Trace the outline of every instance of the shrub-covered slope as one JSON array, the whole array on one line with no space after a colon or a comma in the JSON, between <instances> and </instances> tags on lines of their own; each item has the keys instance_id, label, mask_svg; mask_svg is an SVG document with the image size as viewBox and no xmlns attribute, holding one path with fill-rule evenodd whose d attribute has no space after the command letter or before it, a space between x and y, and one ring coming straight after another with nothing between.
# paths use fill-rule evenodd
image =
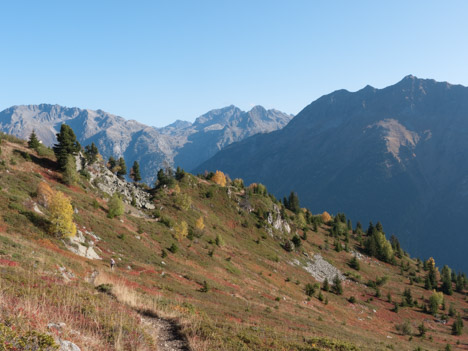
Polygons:
<instances>
[{"instance_id":1,"label":"shrub-covered slope","mask_svg":"<svg viewBox=\"0 0 468 351\"><path fill-rule=\"evenodd\" d=\"M52 153L46 149L31 151L24 142L3 135L0 159L0 346L21 343L51 351L60 340L72 341L83 350L165 350L158 343L158 319L180 329L175 335L195 350L416 350L468 349L468 339L462 328L461 335L452 335L452 326L458 317L466 322L468 307L463 276L449 274L452 295L443 294L443 300L435 301L433 287L442 290L442 274L429 263L412 259L393 242L393 247L381 233L385 229L377 225L368 231L352 225L344 215L313 214L298 207L294 195L287 202L287 208L259 184L245 189L241 181L224 179L222 173L200 177L181 172L163 179L166 184L150 190L155 210L144 210L124 203L124 214L108 218L111 195L104 193L82 175L75 185L64 186ZM60 237L52 232L46 188L51 188L51 198L59 191L67 196L74 208L73 221L78 231L75 238ZM112 271L108 265L112 257L117 266ZM434 278L429 289L424 288L428 278ZM89 256L91 249L97 256Z\"/></svg>"}]
</instances>

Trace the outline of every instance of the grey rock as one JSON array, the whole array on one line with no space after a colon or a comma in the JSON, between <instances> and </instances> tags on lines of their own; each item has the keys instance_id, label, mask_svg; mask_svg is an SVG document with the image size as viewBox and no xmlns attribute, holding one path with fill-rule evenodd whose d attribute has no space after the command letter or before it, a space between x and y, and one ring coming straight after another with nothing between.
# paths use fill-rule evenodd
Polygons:
<instances>
[{"instance_id":1,"label":"grey rock","mask_svg":"<svg viewBox=\"0 0 468 351\"><path fill-rule=\"evenodd\" d=\"M59 351L81 351L81 349L75 344L70 341L59 339Z\"/></svg>"},{"instance_id":2,"label":"grey rock","mask_svg":"<svg viewBox=\"0 0 468 351\"><path fill-rule=\"evenodd\" d=\"M337 274L341 281L345 281L346 277L342 274L340 270L328 262L319 254L315 254L313 257L313 260L307 260L306 264L303 268L313 276L318 282L322 282L326 279L331 283Z\"/></svg>"}]
</instances>

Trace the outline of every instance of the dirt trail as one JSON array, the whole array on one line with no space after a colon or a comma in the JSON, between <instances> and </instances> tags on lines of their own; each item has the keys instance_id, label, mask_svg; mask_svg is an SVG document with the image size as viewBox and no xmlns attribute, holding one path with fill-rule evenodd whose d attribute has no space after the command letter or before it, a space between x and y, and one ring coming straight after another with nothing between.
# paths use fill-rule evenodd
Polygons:
<instances>
[{"instance_id":1,"label":"dirt trail","mask_svg":"<svg viewBox=\"0 0 468 351\"><path fill-rule=\"evenodd\" d=\"M139 312L144 323L153 330L153 336L155 337L158 351L191 351L186 338L181 332L178 324L170 319L165 319L158 316L151 311L147 310L141 310Z\"/></svg>"}]
</instances>

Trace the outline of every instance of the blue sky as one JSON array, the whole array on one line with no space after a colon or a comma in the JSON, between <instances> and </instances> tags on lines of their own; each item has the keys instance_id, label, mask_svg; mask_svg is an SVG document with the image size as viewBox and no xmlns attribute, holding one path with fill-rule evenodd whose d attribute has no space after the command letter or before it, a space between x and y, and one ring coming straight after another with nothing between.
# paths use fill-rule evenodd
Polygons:
<instances>
[{"instance_id":1,"label":"blue sky","mask_svg":"<svg viewBox=\"0 0 468 351\"><path fill-rule=\"evenodd\" d=\"M281 1L241 0L185 1L83 1L26 1L16 0L0 2L0 109L19 104L53 103L84 108L100 109L154 126L163 126L177 119L192 120L208 110L234 104L245 110L257 104L295 114L321 95L343 88L354 91L368 84L380 88L395 83L408 74L459 84L468 85L468 2L464 1Z\"/></svg>"}]
</instances>

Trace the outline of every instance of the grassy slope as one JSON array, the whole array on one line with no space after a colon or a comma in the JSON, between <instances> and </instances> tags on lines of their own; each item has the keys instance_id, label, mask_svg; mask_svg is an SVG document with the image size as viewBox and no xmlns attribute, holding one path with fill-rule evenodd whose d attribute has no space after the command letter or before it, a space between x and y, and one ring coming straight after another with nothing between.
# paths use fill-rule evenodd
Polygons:
<instances>
[{"instance_id":1,"label":"grassy slope","mask_svg":"<svg viewBox=\"0 0 468 351\"><path fill-rule=\"evenodd\" d=\"M468 339L465 334L457 338L449 334L453 318L445 325L435 322L432 316L422 313L421 308L401 308L399 313L392 312L393 305L387 302L387 293L400 302L403 290L409 287L418 302L427 301L430 294L421 284L409 284L409 275L424 277L425 272L417 268L415 261L404 257L410 268L406 270L369 258L361 261L360 283L346 281L343 296L325 293L328 304L319 301L315 296L308 300L303 286L316 281L303 269L290 263L294 259L304 262L307 256L318 252L343 272L354 271L346 264L353 254L343 251L325 250L328 227L322 224L315 233L309 226L306 239L298 250L288 253L280 245L281 239L293 236L276 232L273 238L263 229L263 221L255 214L239 209L240 192L232 189L230 197L226 189L188 174L179 184L180 195L172 190L160 190L154 197L160 216L171 219L176 224L184 220L193 228L200 215L205 219L205 229L191 240L187 238L175 240L176 230L129 206L121 219L107 219L105 195L100 193L83 179L78 186L67 187L60 183L60 175L55 172L51 156L40 157L23 145L4 141L0 158L6 162L0 169L0 272L0 316L4 324L15 326L22 332L30 329L46 332L48 322L66 322L62 336L85 348L96 350L116 349L135 350L153 349L152 336L133 307L149 308L162 315L178 318L194 349L253 350L350 350L354 349L371 350L413 350L419 346L427 350L442 350L448 342L457 350L468 350ZM78 211L74 220L80 230L90 230L103 239L95 244L104 261L91 261L75 255L66 250L62 241L47 234L47 218L33 211L37 186L42 181L67 194ZM396 331L395 325L410 320L416 335L417 326L424 320L429 330L425 338L404 336ZM464 295L456 293L446 298L447 309L451 302L466 319L468 307ZM381 289L381 298L376 298L373 290L361 284L385 275L390 279ZM270 198L253 194L250 198L253 207L271 211L273 204ZM115 297L97 292L93 285L113 283ZM191 206L185 212L175 205L182 194L190 196ZM106 265L111 256L117 260L117 269L111 272ZM63 267L74 275L68 282L58 270ZM167 249L174 243L180 248L175 255ZM100 273L93 283L88 282L94 270ZM350 247L359 250L358 244L351 235ZM204 280L208 283L209 292L200 292ZM346 300L353 295L358 301L353 305ZM332 340L342 340L346 345L333 345ZM295 233L294 215L288 212ZM101 204L99 209L92 207L95 199ZM216 244L216 236L221 237L221 244ZM168 257L160 257L163 249Z\"/></svg>"}]
</instances>

